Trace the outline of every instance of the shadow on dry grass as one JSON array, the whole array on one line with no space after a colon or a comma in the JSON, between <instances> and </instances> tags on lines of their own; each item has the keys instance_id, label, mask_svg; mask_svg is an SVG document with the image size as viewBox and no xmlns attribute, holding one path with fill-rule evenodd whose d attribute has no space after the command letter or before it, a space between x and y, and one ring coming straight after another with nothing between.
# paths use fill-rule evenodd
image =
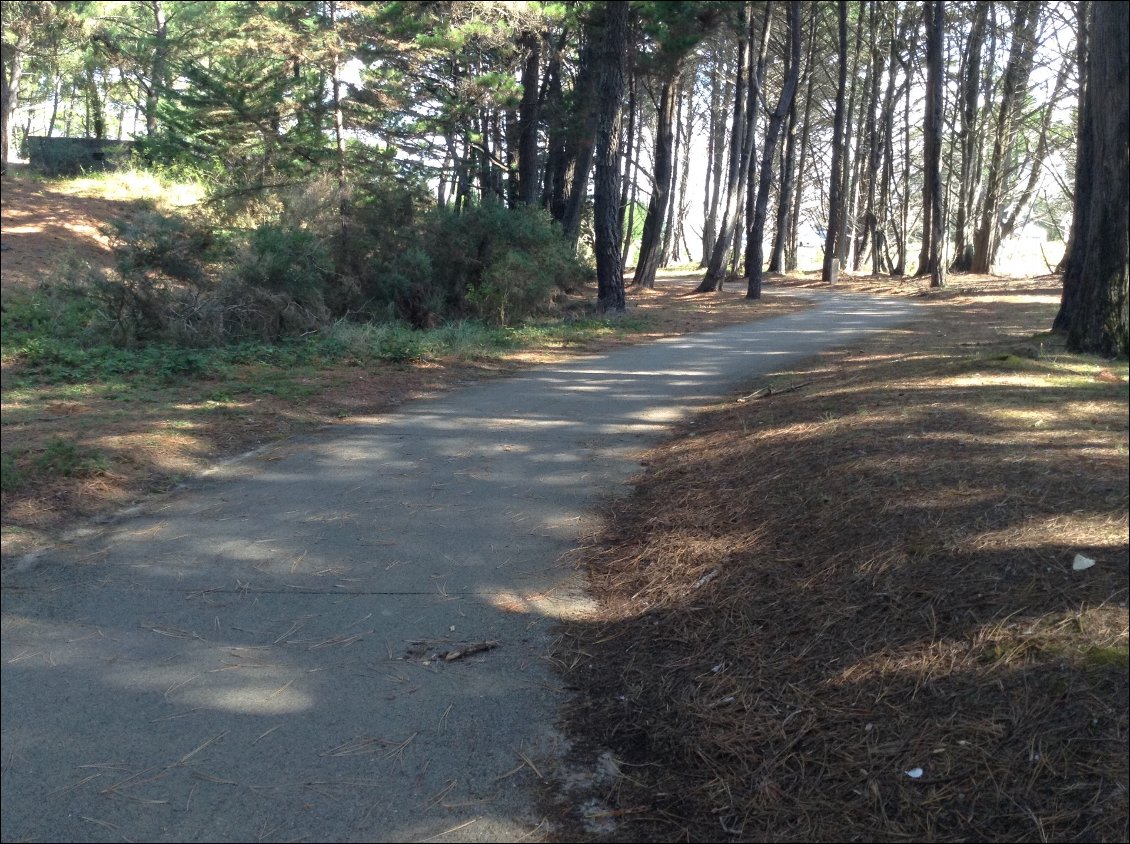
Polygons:
<instances>
[{"instance_id":1,"label":"shadow on dry grass","mask_svg":"<svg viewBox=\"0 0 1130 844\"><path fill-rule=\"evenodd\" d=\"M633 497L614 503L607 534L581 555L605 614L603 624L570 624L557 653L567 682L582 691L567 721L582 758L610 750L621 775L594 794L620 826L596 837L626 840L1124 840L1127 822L1127 365L1065 355L1051 336L1035 335L1055 314L1047 291L987 284L976 292L951 291L913 328L863 347L829 354L775 382L808 385L794 392L730 402L702 416L689 432L655 451ZM578 802L560 811L586 833ZM1089 569L1073 570L1076 554L1098 561Z\"/></svg>"}]
</instances>

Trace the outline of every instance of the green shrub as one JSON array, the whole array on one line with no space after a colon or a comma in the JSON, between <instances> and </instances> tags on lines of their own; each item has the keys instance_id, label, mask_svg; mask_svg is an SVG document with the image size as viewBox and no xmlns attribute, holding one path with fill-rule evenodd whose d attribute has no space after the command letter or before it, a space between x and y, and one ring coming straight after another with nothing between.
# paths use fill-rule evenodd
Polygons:
<instances>
[{"instance_id":1,"label":"green shrub","mask_svg":"<svg viewBox=\"0 0 1130 844\"><path fill-rule=\"evenodd\" d=\"M467 206L460 213L450 209L434 210L422 218L413 242L393 258L385 260L374 273L376 299L390 303L395 314L416 327L429 327L443 320L472 316L496 325L512 324L550 310L560 293L578 289L589 273L545 212L530 208L509 209L495 202Z\"/></svg>"},{"instance_id":2,"label":"green shrub","mask_svg":"<svg viewBox=\"0 0 1130 844\"><path fill-rule=\"evenodd\" d=\"M286 229L273 224L265 224L253 231L248 240L248 247L234 273L244 284L274 292L308 295L314 293L320 294L333 273L333 263L327 250L313 232L302 229Z\"/></svg>"},{"instance_id":3,"label":"green shrub","mask_svg":"<svg viewBox=\"0 0 1130 844\"><path fill-rule=\"evenodd\" d=\"M23 478L22 474L16 466L14 457L8 454L2 454L0 457L0 491L7 492L11 492L17 490L23 483Z\"/></svg>"}]
</instances>

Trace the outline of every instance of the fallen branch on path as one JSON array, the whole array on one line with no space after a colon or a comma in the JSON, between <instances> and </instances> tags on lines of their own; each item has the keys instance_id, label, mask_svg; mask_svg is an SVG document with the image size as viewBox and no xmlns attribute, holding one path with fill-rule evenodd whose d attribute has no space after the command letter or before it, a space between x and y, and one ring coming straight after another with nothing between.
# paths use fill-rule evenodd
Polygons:
<instances>
[{"instance_id":1,"label":"fallen branch on path","mask_svg":"<svg viewBox=\"0 0 1130 844\"><path fill-rule=\"evenodd\" d=\"M775 388L771 386L760 389L746 396L737 399L737 403L744 403L752 399L764 398L775 395L779 395L796 391L812 383L810 379L809 381L800 382L783 388Z\"/></svg>"}]
</instances>

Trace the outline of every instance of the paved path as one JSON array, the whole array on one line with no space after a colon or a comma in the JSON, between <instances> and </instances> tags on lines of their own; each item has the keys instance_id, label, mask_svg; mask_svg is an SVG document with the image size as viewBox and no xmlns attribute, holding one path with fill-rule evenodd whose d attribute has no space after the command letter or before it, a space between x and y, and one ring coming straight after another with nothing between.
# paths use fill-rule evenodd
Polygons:
<instances>
[{"instance_id":1,"label":"paved path","mask_svg":"<svg viewBox=\"0 0 1130 844\"><path fill-rule=\"evenodd\" d=\"M236 465L72 548L4 566L2 648L2 839L180 841L226 840L391 841L515 840L538 832L533 766L549 766L562 747L553 722L566 693L544 657L557 618L585 610L575 574L557 558L576 542L595 505L639 469L632 455L661 435L669 423L748 379L908 318L909 304L829 295L812 311L622 350L472 386L382 417L290 442ZM498 648L448 662L434 655L488 640Z\"/></svg>"}]
</instances>

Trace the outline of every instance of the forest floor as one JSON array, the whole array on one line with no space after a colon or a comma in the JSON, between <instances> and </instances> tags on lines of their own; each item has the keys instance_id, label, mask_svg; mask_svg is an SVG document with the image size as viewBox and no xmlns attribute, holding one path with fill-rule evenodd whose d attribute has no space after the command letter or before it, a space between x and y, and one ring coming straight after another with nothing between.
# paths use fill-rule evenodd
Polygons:
<instances>
[{"instance_id":1,"label":"forest floor","mask_svg":"<svg viewBox=\"0 0 1130 844\"><path fill-rule=\"evenodd\" d=\"M914 296L926 313L914 323L783 372L706 411L649 454L632 496L608 504L606 531L577 553L603 621L569 624L555 654L568 684L580 691L568 720L579 764L602 765L608 776L590 795L555 806L574 839L627 841L990 840L1123 840L1128 820L1128 417L1127 364L1065 353L1060 338L1048 332L1060 296L1057 278L951 277L949 289L931 292L916 283L859 277L841 285L861 292ZM811 281L782 281L775 289L820 285Z\"/></svg>"}]
</instances>

